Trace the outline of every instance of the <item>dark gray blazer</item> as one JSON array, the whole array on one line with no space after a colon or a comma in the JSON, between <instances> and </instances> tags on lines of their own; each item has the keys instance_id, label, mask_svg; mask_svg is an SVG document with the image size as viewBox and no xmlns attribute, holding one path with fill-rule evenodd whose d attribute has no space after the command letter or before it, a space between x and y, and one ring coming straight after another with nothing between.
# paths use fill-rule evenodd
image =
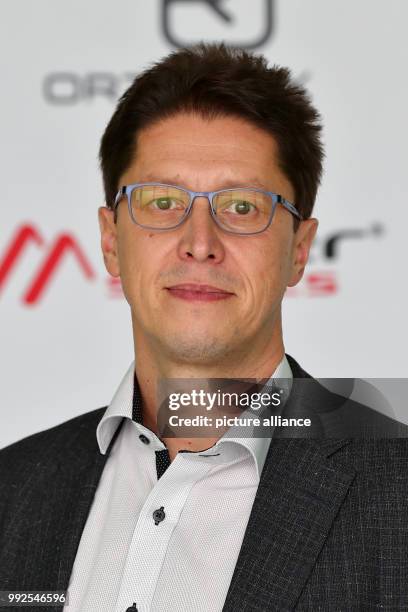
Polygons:
<instances>
[{"instance_id":1,"label":"dark gray blazer","mask_svg":"<svg viewBox=\"0 0 408 612\"><path fill-rule=\"evenodd\" d=\"M224 607L223 612L252 611L336 611L408 610L408 443L406 426L397 426L393 439L306 438L273 437L265 463L242 545ZM0 590L66 590L81 536L107 457L100 454L96 439L96 427L104 412L105 407L77 417L57 426L24 439L0 451ZM295 379L311 378L294 359L287 356L295 378L290 399L292 414L300 415L306 408L315 410L321 417L319 426L331 432L336 396L315 383L317 391L311 402ZM396 422L377 414L373 418L376 428L393 426ZM351 414L368 410L359 404L351 403ZM36 607L31 610L61 610L61 607Z\"/></svg>"}]
</instances>

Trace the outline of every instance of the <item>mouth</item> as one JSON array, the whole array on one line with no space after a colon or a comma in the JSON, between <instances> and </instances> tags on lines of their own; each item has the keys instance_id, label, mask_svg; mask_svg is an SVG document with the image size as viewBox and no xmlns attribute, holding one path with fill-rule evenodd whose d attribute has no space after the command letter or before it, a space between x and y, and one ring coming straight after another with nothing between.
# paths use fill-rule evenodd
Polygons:
<instances>
[{"instance_id":1,"label":"mouth","mask_svg":"<svg viewBox=\"0 0 408 612\"><path fill-rule=\"evenodd\" d=\"M172 297L189 301L200 301L204 302L217 301L230 298L235 294L214 286L189 283L184 283L171 286L165 288Z\"/></svg>"}]
</instances>

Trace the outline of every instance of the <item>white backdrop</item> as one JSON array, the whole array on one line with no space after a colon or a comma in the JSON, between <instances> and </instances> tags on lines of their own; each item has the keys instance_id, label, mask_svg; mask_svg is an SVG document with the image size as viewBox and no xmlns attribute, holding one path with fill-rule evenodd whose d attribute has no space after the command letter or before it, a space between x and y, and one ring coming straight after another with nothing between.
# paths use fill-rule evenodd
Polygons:
<instances>
[{"instance_id":1,"label":"white backdrop","mask_svg":"<svg viewBox=\"0 0 408 612\"><path fill-rule=\"evenodd\" d=\"M321 224L311 263L303 284L284 299L284 333L286 348L309 372L318 377L406 377L407 309L406 268L404 241L408 219L406 195L408 85L406 31L408 4L404 1L340 0L220 0L216 2L176 0L118 1L3 0L0 30L0 47L2 88L0 121L1 163L0 288L1 429L0 446L110 402L112 396L133 356L130 311L117 286L110 283L100 254L97 209L104 201L97 159L99 141L117 99L135 74L179 45L202 40L223 40L262 51L271 62L291 67L295 77L306 84L324 118L327 157L324 178L315 210ZM269 3L273 9L270 23L264 15Z\"/></svg>"}]
</instances>

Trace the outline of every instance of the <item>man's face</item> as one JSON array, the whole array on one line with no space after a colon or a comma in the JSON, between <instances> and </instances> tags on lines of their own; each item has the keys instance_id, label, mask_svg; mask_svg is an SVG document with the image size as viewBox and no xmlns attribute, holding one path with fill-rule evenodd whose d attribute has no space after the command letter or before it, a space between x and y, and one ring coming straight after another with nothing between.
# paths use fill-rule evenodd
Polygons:
<instances>
[{"instance_id":1,"label":"man's face","mask_svg":"<svg viewBox=\"0 0 408 612\"><path fill-rule=\"evenodd\" d=\"M301 278L317 223L314 219L302 222L298 231L293 233L293 216L278 204L271 225L262 233L250 236L233 235L220 229L211 217L208 199L198 196L188 219L180 226L170 231L147 230L133 223L128 212L126 197L119 203L116 225L111 211L105 207L99 209L103 253L107 270L114 276L120 276L125 296L131 307L136 345L148 345L156 353L181 363L212 364L223 361L233 355L247 354L249 345L265 348L280 328L280 304L287 285L295 285ZM198 191L211 191L232 187L258 187L278 193L293 202L295 198L293 188L279 167L276 143L271 135L239 118L227 117L207 121L196 115L180 114L139 132L136 157L120 179L120 186L138 182L159 182L176 185ZM186 285L215 287L223 293L190 292Z\"/></svg>"}]
</instances>

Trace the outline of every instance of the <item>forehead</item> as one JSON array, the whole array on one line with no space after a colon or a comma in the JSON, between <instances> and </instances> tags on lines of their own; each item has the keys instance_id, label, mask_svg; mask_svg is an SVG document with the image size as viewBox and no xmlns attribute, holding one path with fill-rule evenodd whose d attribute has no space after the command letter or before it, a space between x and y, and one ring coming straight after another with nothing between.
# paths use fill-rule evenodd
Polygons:
<instances>
[{"instance_id":1,"label":"forehead","mask_svg":"<svg viewBox=\"0 0 408 612\"><path fill-rule=\"evenodd\" d=\"M285 188L288 198L290 186L279 168L277 143L271 134L243 119L231 116L207 120L198 115L190 114L179 114L149 126L139 131L136 146L136 155L123 177L123 181L145 182L152 181L180 184L192 189L203 190L250 184L272 190L279 186L281 190Z\"/></svg>"},{"instance_id":2,"label":"forehead","mask_svg":"<svg viewBox=\"0 0 408 612\"><path fill-rule=\"evenodd\" d=\"M242 119L234 117L223 117L207 120L198 115L188 114L178 114L140 130L137 143L140 154L153 154L159 159L166 157L169 151L177 155L193 154L199 158L221 160L226 157L239 160L257 154L272 160L277 156L277 147L276 142L272 135Z\"/></svg>"}]
</instances>

